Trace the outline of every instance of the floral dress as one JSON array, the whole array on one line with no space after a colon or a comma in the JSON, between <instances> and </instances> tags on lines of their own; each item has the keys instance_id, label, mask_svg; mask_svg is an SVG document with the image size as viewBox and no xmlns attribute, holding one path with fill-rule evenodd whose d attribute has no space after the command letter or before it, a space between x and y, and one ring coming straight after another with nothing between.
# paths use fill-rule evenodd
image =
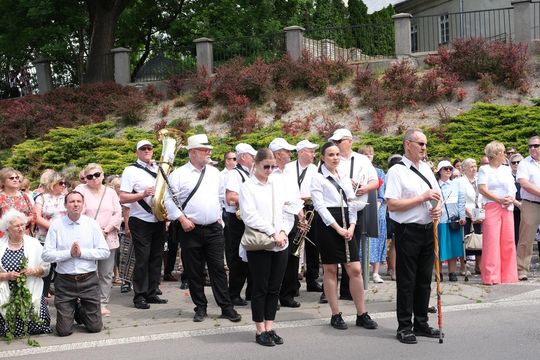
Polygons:
<instances>
[{"instance_id":1,"label":"floral dress","mask_svg":"<svg viewBox=\"0 0 540 360\"><path fill-rule=\"evenodd\" d=\"M50 222L56 218L60 217L66 214L66 210L64 206L64 195L55 196L48 193L44 193L36 198L36 204L42 205L41 216ZM48 229L45 228L38 225L38 232L37 237L39 241L43 244L45 240L47 233Z\"/></svg>"},{"instance_id":2,"label":"floral dress","mask_svg":"<svg viewBox=\"0 0 540 360\"><path fill-rule=\"evenodd\" d=\"M41 322L37 323L30 321L28 325L28 330L29 334L47 334L52 333L52 329L50 326L50 315L47 306L43 297L42 296L39 316ZM21 249L15 250L6 249L6 250L1 260L2 266L7 273L13 271L20 272L20 262L24 255L24 248L21 247ZM15 336L19 337L24 335L23 322L17 317ZM0 317L0 336L5 336L7 332L8 328L7 324L1 314ZM9 281L9 289L12 291L16 281Z\"/></svg>"},{"instance_id":3,"label":"floral dress","mask_svg":"<svg viewBox=\"0 0 540 360\"><path fill-rule=\"evenodd\" d=\"M27 228L25 232L28 236L30 230L35 222L35 214L33 210L33 206L30 200L27 195L19 191L17 195L13 196L8 195L2 192L0 195L0 217L12 208L21 212L27 216L29 220ZM0 237L4 235L0 232Z\"/></svg>"}]
</instances>

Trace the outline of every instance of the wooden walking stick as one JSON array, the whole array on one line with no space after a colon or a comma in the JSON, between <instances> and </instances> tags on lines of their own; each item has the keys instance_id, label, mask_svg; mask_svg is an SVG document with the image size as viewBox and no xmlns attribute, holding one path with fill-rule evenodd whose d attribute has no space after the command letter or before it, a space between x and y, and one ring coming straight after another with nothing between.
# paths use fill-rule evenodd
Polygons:
<instances>
[{"instance_id":1,"label":"wooden walking stick","mask_svg":"<svg viewBox=\"0 0 540 360\"><path fill-rule=\"evenodd\" d=\"M440 270L439 253L438 230L439 218L435 218L433 224L434 248L435 257L436 279L437 304L438 327L439 329L439 343L441 344L443 343L442 320L442 294L441 287Z\"/></svg>"}]
</instances>

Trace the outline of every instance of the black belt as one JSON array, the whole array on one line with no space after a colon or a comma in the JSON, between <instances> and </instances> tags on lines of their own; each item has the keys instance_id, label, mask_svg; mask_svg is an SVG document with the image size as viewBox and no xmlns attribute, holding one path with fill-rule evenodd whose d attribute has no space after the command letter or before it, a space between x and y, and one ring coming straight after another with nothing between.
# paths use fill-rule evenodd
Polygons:
<instances>
[{"instance_id":1,"label":"black belt","mask_svg":"<svg viewBox=\"0 0 540 360\"><path fill-rule=\"evenodd\" d=\"M80 274L70 275L72 274L58 274L65 278L74 281L84 281L89 279L95 275L97 273L94 271L92 272L91 272Z\"/></svg>"},{"instance_id":2,"label":"black belt","mask_svg":"<svg viewBox=\"0 0 540 360\"><path fill-rule=\"evenodd\" d=\"M399 224L406 227L411 227L416 229L425 230L432 229L433 227L433 223L431 222L432 223L424 224L413 223L409 223Z\"/></svg>"},{"instance_id":3,"label":"black belt","mask_svg":"<svg viewBox=\"0 0 540 360\"><path fill-rule=\"evenodd\" d=\"M214 226L216 224L218 224L218 221L214 222L213 223L204 225L194 224L196 228L206 228Z\"/></svg>"},{"instance_id":4,"label":"black belt","mask_svg":"<svg viewBox=\"0 0 540 360\"><path fill-rule=\"evenodd\" d=\"M526 201L531 203L538 204L540 205L540 202L536 201L534 201L526 199L522 199L522 201Z\"/></svg>"}]
</instances>

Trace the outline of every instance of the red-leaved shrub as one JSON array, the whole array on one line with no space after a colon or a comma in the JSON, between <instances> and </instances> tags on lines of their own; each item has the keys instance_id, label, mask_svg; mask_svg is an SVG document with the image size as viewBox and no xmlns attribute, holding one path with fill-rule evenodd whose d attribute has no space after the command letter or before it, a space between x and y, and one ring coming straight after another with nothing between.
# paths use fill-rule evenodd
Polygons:
<instances>
[{"instance_id":1,"label":"red-leaved shrub","mask_svg":"<svg viewBox=\"0 0 540 360\"><path fill-rule=\"evenodd\" d=\"M369 87L371 83L375 78L371 70L367 68L363 68L357 65L355 77L353 80L353 87L357 95L363 96L365 92Z\"/></svg>"},{"instance_id":2,"label":"red-leaved shrub","mask_svg":"<svg viewBox=\"0 0 540 360\"><path fill-rule=\"evenodd\" d=\"M282 131L289 135L295 136L301 134L306 134L311 131L311 127L316 117L316 113L312 113L300 118L296 118L286 122L282 122Z\"/></svg>"},{"instance_id":3,"label":"red-leaved shrub","mask_svg":"<svg viewBox=\"0 0 540 360\"><path fill-rule=\"evenodd\" d=\"M390 67L385 70L382 80L382 86L387 92L387 96L390 101L390 106L395 109L401 109L411 102L411 100L415 98L416 87L418 82L418 78L416 70L408 60L402 60L393 63Z\"/></svg>"},{"instance_id":4,"label":"red-leaved shrub","mask_svg":"<svg viewBox=\"0 0 540 360\"><path fill-rule=\"evenodd\" d=\"M211 113L211 109L207 107L205 107L198 111L196 117L199 120L208 119Z\"/></svg>"},{"instance_id":5,"label":"red-leaved shrub","mask_svg":"<svg viewBox=\"0 0 540 360\"><path fill-rule=\"evenodd\" d=\"M372 118L371 122L369 126L369 131L378 134L383 134L387 129L389 124L386 118L387 112L386 108L382 108L377 111L372 112Z\"/></svg>"},{"instance_id":6,"label":"red-leaved shrub","mask_svg":"<svg viewBox=\"0 0 540 360\"><path fill-rule=\"evenodd\" d=\"M163 100L163 94L157 89L155 85L151 84L145 87L143 92L146 99L151 102L157 105L159 102Z\"/></svg>"},{"instance_id":7,"label":"red-leaved shrub","mask_svg":"<svg viewBox=\"0 0 540 360\"><path fill-rule=\"evenodd\" d=\"M338 89L329 88L326 93L327 97L332 101L336 110L341 111L346 111L350 110L351 104L351 97L347 95L342 91Z\"/></svg>"},{"instance_id":8,"label":"red-leaved shrub","mask_svg":"<svg viewBox=\"0 0 540 360\"><path fill-rule=\"evenodd\" d=\"M273 97L273 101L276 103L275 109L276 117L280 119L282 115L288 113L292 108L292 103L290 99L290 94L286 91L277 91Z\"/></svg>"},{"instance_id":9,"label":"red-leaved shrub","mask_svg":"<svg viewBox=\"0 0 540 360\"><path fill-rule=\"evenodd\" d=\"M161 117L166 117L169 113L170 108L169 105L164 105L161 110L160 113Z\"/></svg>"},{"instance_id":10,"label":"red-leaved shrub","mask_svg":"<svg viewBox=\"0 0 540 360\"><path fill-rule=\"evenodd\" d=\"M324 138L329 138L333 134L335 130L339 128L343 128L343 125L331 117L325 114L323 114L321 123L315 124L315 125L317 132Z\"/></svg>"},{"instance_id":11,"label":"red-leaved shrub","mask_svg":"<svg viewBox=\"0 0 540 360\"><path fill-rule=\"evenodd\" d=\"M193 98L194 103L199 107L209 106L213 103L214 97L213 89L214 83L214 78L209 76L208 69L203 65L194 75L191 79L192 86L194 91Z\"/></svg>"}]
</instances>

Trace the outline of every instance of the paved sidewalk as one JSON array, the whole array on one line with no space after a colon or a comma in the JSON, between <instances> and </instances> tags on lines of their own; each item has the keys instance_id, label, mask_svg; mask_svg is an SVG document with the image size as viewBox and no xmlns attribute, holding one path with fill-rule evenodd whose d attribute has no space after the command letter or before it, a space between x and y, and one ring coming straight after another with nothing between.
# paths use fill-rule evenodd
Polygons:
<instances>
[{"instance_id":1,"label":"paved sidewalk","mask_svg":"<svg viewBox=\"0 0 540 360\"><path fill-rule=\"evenodd\" d=\"M170 301L166 304L160 305L152 304L150 310L136 310L132 304L132 292L122 294L119 287L113 287L110 306L111 316L104 318L104 330L96 334L88 334L81 326L75 326L74 334L63 338L53 335L43 335L34 337L42 347L59 346L97 341L124 339L141 336L164 336L171 333L182 333L182 337L210 331L221 331L226 332L228 328L238 331L238 327L246 331L254 331L249 306L235 307L243 317L241 322L235 323L219 318L221 312L214 302L210 287L205 288L209 302L207 319L200 323L193 323L193 306L188 291L179 289L179 282L162 282L163 297ZM442 282L443 306L489 303L516 296L540 289L540 276L536 275L525 282L493 286L481 286L479 276L472 275L467 283L460 275L458 282L451 283L446 281ZM306 292L304 284L297 299L302 304L300 308L281 308L276 319L277 324L292 321L308 321L323 322L330 319L330 310L328 304L318 304L320 293ZM366 295L366 305L368 312L377 317L378 312L389 316L395 309L395 281L386 280L383 284L370 283ZM9 344L0 339L0 359L17 350L29 348L25 340L17 340ZM344 316L355 315L355 310L352 301L339 301ZM436 305L435 283L432 283L432 305ZM53 326L55 322L55 308L50 304L49 309L51 313Z\"/></svg>"}]
</instances>

